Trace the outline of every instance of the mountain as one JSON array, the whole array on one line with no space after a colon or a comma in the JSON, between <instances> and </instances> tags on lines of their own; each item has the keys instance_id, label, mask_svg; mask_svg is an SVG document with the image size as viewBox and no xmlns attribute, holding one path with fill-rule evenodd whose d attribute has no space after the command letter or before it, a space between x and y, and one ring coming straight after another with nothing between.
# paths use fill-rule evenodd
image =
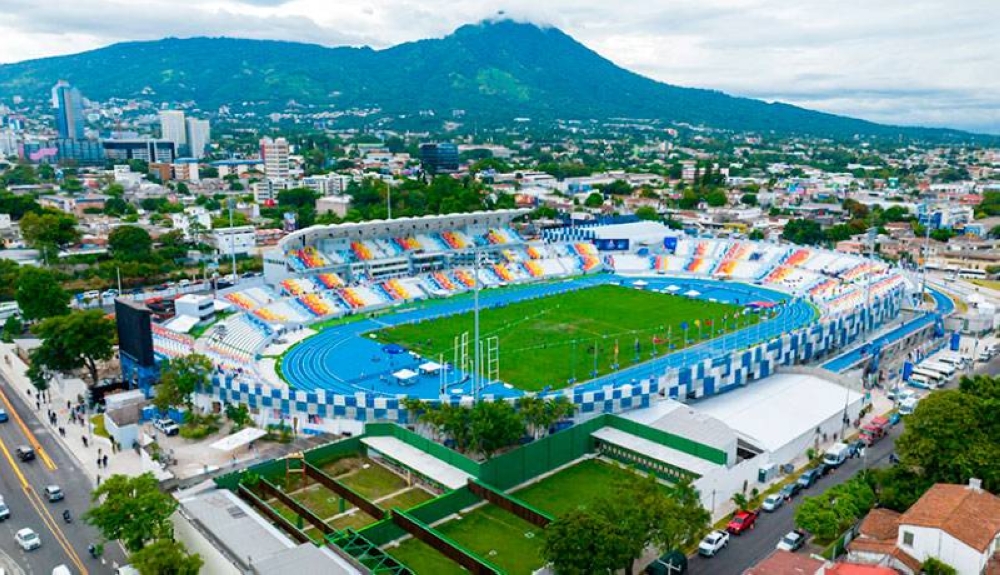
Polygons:
<instances>
[{"instance_id":1,"label":"mountain","mask_svg":"<svg viewBox=\"0 0 1000 575\"><path fill-rule=\"evenodd\" d=\"M42 101L56 81L63 78L78 86L86 97L97 100L143 95L166 102L192 100L205 109L243 102L262 102L262 109L282 109L289 102L338 108L377 107L390 114L412 114L425 109L448 114L453 108L466 110L466 119L488 124L508 121L516 117L577 119L644 118L704 125L731 130L807 134L846 139L856 134L896 137L966 140L974 137L961 131L887 126L782 104L730 96L717 91L679 87L653 80L621 68L555 28L505 21L496 21L464 26L445 38L422 40L378 51L368 48L331 48L301 43L220 38L165 39L156 41L122 43L78 54L0 65L0 98L16 95Z\"/></svg>"}]
</instances>

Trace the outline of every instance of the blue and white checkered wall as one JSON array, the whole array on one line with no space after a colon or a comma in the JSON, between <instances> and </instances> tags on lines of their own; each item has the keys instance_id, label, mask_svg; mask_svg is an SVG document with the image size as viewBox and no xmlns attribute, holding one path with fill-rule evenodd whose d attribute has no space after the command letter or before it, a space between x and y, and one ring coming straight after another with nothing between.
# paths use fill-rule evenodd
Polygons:
<instances>
[{"instance_id":1,"label":"blue and white checkered wall","mask_svg":"<svg viewBox=\"0 0 1000 575\"><path fill-rule=\"evenodd\" d=\"M657 377L634 381L593 391L582 392L572 388L561 391L577 405L581 413L615 413L650 405L651 399L662 390L670 397L700 397L721 393L771 375L777 367L806 362L850 344L862 335L865 322L869 330L897 316L901 308L903 290L899 289L874 301L870 318L861 311L821 322L749 348L706 360L678 369L671 369ZM228 377L216 376L211 394L223 402L245 403L252 408L279 410L285 416L315 416L321 418L343 418L361 421L390 421L408 424L408 413L399 397L379 396L363 392L347 395L318 391L308 392L244 382ZM454 404L471 403L471 397L447 396L441 400Z\"/></svg>"}]
</instances>

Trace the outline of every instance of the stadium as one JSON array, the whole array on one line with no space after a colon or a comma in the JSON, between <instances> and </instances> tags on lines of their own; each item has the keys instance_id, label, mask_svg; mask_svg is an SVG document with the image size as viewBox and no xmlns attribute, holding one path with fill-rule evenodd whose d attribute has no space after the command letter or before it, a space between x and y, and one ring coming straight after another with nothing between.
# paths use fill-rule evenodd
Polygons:
<instances>
[{"instance_id":1,"label":"stadium","mask_svg":"<svg viewBox=\"0 0 1000 575\"><path fill-rule=\"evenodd\" d=\"M513 226L523 209L312 227L292 233L265 257L265 284L219 295L235 312L197 339L154 325L154 345L159 356L168 357L199 351L219 365L218 397L276 409L303 403L318 417L406 421L398 401L408 397L457 403L532 393L568 395L584 412L616 412L649 404L651 394L686 400L717 394L768 376L776 367L815 360L854 341L862 332L896 316L913 286L898 269L861 257L792 245L690 236L647 222L547 231L542 238L527 240ZM480 309L479 370L476 365L474 308Z\"/></svg>"},{"instance_id":2,"label":"stadium","mask_svg":"<svg viewBox=\"0 0 1000 575\"><path fill-rule=\"evenodd\" d=\"M903 270L861 257L787 244L694 236L649 221L558 228L528 239L515 226L523 211L515 210L312 227L288 235L265 259L264 283L221 292L217 301L232 310L197 339L154 324L153 342L160 358L199 351L219 366L204 409L235 401L249 405L259 425L292 422L302 434L340 433L337 441L217 478L217 488L181 500L182 516L190 518L192 538L200 520L215 522L221 505L260 525L251 533L248 521L211 529L211 541L187 540L213 567L272 546L276 556L307 554L327 573L533 573L544 566L541 550L547 524L570 510L599 501L638 471L656 474L667 492L680 481L690 481L705 508L717 519L730 495L753 485L764 487L791 471L805 450L844 437L867 403L859 381L800 364L849 366L878 356L877 346L898 331L909 339L936 329L936 314L916 313L897 327L884 325L915 306L915 281ZM511 400L526 395L568 398L577 408L572 419L485 460L434 441L407 399L467 406L478 400ZM852 345L878 329L868 348ZM228 549L228 558L211 556L210 546ZM933 293L940 311L951 303Z\"/></svg>"}]
</instances>

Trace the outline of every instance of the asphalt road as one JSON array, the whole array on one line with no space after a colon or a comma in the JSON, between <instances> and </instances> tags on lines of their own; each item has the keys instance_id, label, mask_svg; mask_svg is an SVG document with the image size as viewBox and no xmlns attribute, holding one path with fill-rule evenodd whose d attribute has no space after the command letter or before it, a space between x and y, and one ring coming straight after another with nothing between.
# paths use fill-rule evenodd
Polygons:
<instances>
[{"instance_id":1,"label":"asphalt road","mask_svg":"<svg viewBox=\"0 0 1000 575\"><path fill-rule=\"evenodd\" d=\"M894 442L902 430L902 424L898 424L891 429L886 437L867 450L864 458L856 458L848 460L839 468L820 480L809 489L804 491L772 513L762 513L758 520L754 529L739 536L731 536L729 546L711 558L695 556L689 560L689 575L740 575L746 570L770 554L783 536L794 528L794 510L801 501L804 495L816 495L837 484L849 479L865 466L872 467L888 465L888 457L894 450ZM807 547L797 553L809 553Z\"/></svg>"},{"instance_id":2,"label":"asphalt road","mask_svg":"<svg viewBox=\"0 0 1000 575\"><path fill-rule=\"evenodd\" d=\"M98 574L113 573L112 562L124 565L124 554L117 544L106 544L104 564L87 553L88 544L98 541L98 532L79 519L90 504L91 485L74 459L50 433L34 412L34 404L29 408L11 388L7 382L2 381L0 404L9 412L10 420L0 424L0 492L11 511L11 517L0 524L0 566L11 567L11 561L17 568L8 571L15 574L22 572L28 575L49 575L54 567L64 563L75 574ZM14 533L24 527L29 527L39 534L42 546L34 551L25 552L14 542ZM41 447L35 461L21 462L14 453L18 445L31 445L26 428ZM63 501L50 503L44 498L43 489L50 484L58 484L66 495ZM63 523L62 514L64 509L70 509L73 519L71 524ZM42 418L46 408L43 404Z\"/></svg>"}]
</instances>

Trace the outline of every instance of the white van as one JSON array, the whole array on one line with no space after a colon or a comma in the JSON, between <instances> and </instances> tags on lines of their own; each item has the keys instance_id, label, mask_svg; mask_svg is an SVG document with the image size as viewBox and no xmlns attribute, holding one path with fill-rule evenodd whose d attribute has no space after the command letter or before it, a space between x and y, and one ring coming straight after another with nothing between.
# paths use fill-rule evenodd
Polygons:
<instances>
[{"instance_id":1,"label":"white van","mask_svg":"<svg viewBox=\"0 0 1000 575\"><path fill-rule=\"evenodd\" d=\"M65 564L61 564L52 569L51 575L72 575L72 572Z\"/></svg>"},{"instance_id":2,"label":"white van","mask_svg":"<svg viewBox=\"0 0 1000 575\"><path fill-rule=\"evenodd\" d=\"M909 415L913 413L919 401L916 397L912 397L906 399L901 402L898 411L900 415Z\"/></svg>"},{"instance_id":3,"label":"white van","mask_svg":"<svg viewBox=\"0 0 1000 575\"><path fill-rule=\"evenodd\" d=\"M929 379L922 374L912 373L907 381L907 384L913 387L924 389L932 389L936 387L934 381Z\"/></svg>"},{"instance_id":4,"label":"white van","mask_svg":"<svg viewBox=\"0 0 1000 575\"><path fill-rule=\"evenodd\" d=\"M945 363L933 361L925 361L920 364L921 368L927 369L940 374L942 378L945 382L949 382L954 379L956 372L956 368L952 365Z\"/></svg>"},{"instance_id":5,"label":"white van","mask_svg":"<svg viewBox=\"0 0 1000 575\"><path fill-rule=\"evenodd\" d=\"M836 443L827 449L823 457L823 462L826 464L835 468L839 468L847 459L851 448L845 443Z\"/></svg>"},{"instance_id":6,"label":"white van","mask_svg":"<svg viewBox=\"0 0 1000 575\"><path fill-rule=\"evenodd\" d=\"M949 354L945 354L935 358L934 362L950 365L957 369L964 369L970 365L971 360L964 356Z\"/></svg>"},{"instance_id":7,"label":"white van","mask_svg":"<svg viewBox=\"0 0 1000 575\"><path fill-rule=\"evenodd\" d=\"M924 380L930 387L928 388L937 388L942 386L945 382L943 376L939 373L933 370L925 368L922 365L914 366L910 379L911 381L918 376Z\"/></svg>"}]
</instances>

